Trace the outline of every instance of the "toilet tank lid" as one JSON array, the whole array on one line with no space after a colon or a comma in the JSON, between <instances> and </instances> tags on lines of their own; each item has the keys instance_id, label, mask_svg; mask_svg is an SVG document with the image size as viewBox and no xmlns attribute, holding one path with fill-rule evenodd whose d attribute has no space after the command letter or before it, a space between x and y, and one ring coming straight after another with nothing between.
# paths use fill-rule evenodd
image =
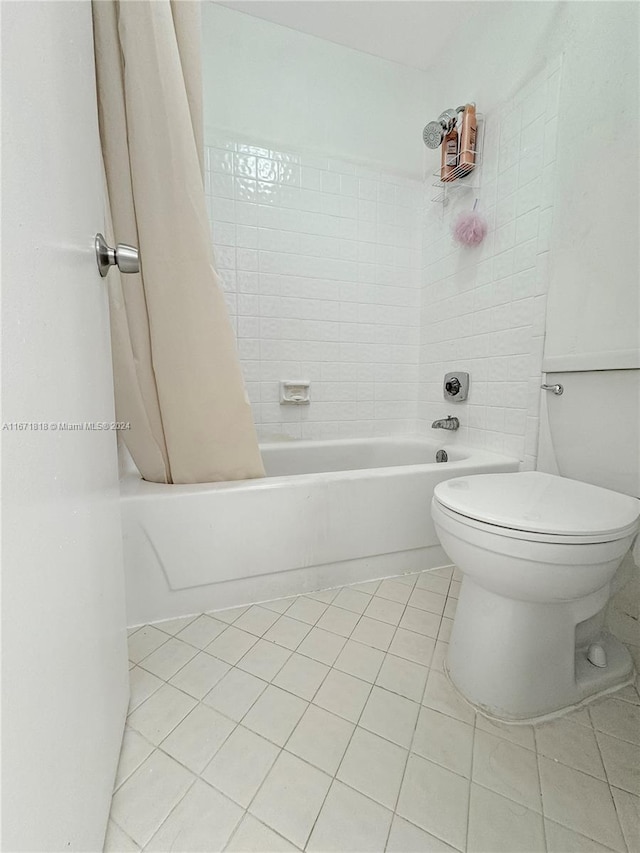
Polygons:
<instances>
[{"instance_id":1,"label":"toilet tank lid","mask_svg":"<svg viewBox=\"0 0 640 853\"><path fill-rule=\"evenodd\" d=\"M586 483L540 472L516 472L518 473L476 475L451 479L438 484L434 491L435 499L450 510L474 519L510 529L573 536L613 533L637 523L640 513L640 503L638 499Z\"/></svg>"}]
</instances>

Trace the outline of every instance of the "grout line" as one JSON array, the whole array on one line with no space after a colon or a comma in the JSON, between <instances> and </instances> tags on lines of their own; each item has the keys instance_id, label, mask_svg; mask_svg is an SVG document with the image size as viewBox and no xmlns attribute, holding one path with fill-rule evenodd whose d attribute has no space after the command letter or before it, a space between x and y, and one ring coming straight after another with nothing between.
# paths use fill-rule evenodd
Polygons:
<instances>
[{"instance_id":1,"label":"grout line","mask_svg":"<svg viewBox=\"0 0 640 853\"><path fill-rule=\"evenodd\" d=\"M538 742L537 735L538 731L535 725L532 726L533 731L534 745L536 760L536 767L540 800L540 811L542 823L542 835L545 847L548 852L548 845L545 818L545 808L542 789L542 779L540 769L540 759L541 755L538 749Z\"/></svg>"}]
</instances>

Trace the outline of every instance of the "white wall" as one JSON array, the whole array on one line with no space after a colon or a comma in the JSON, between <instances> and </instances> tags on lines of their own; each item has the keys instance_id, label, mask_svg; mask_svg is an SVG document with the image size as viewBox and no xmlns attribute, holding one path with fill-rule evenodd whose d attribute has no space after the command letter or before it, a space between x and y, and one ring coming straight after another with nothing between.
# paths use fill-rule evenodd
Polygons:
<instances>
[{"instance_id":1,"label":"white wall","mask_svg":"<svg viewBox=\"0 0 640 853\"><path fill-rule=\"evenodd\" d=\"M434 85L448 104L475 98L481 108L489 113L502 104L556 55L563 54L563 77L558 106L558 152L556 182L556 211L552 233L548 322L544 366L556 370L638 366L638 105L639 5L633 2L550 3L522 2L499 5L493 27L462 26L457 38L457 55L465 60L443 64L434 73Z\"/></svg>"},{"instance_id":2,"label":"white wall","mask_svg":"<svg viewBox=\"0 0 640 853\"><path fill-rule=\"evenodd\" d=\"M124 724L129 690L124 609L124 582L115 431L34 429L2 430L2 727L2 849L8 851L92 851L102 850ZM104 223L90 3L12 3L2 8L2 194L4 207L2 253L3 421L10 423L113 422L114 410L107 286L98 274L92 240Z\"/></svg>"},{"instance_id":3,"label":"white wall","mask_svg":"<svg viewBox=\"0 0 640 853\"><path fill-rule=\"evenodd\" d=\"M203 35L204 111L205 125L228 131L237 138L257 139L290 150L369 162L401 174L421 178L423 160L422 127L432 116L435 107L429 103L424 72L359 52L207 2L203 6Z\"/></svg>"}]
</instances>

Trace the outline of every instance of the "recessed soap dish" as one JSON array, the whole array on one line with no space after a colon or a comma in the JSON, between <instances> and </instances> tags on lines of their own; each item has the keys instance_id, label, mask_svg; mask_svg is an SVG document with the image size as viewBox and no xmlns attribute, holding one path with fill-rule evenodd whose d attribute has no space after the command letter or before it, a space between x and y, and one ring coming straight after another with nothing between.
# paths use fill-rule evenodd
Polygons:
<instances>
[{"instance_id":1,"label":"recessed soap dish","mask_svg":"<svg viewBox=\"0 0 640 853\"><path fill-rule=\"evenodd\" d=\"M309 380L288 380L280 382L280 405L310 405L310 384Z\"/></svg>"}]
</instances>

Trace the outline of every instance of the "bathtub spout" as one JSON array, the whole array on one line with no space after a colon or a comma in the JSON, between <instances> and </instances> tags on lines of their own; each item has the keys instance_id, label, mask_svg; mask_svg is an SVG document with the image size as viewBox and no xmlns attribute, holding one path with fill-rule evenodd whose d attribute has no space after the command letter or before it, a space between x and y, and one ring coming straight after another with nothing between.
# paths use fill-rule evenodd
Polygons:
<instances>
[{"instance_id":1,"label":"bathtub spout","mask_svg":"<svg viewBox=\"0 0 640 853\"><path fill-rule=\"evenodd\" d=\"M449 416L444 419L435 420L432 424L432 428L436 429L437 428L449 430L457 430L460 425L459 419L457 417Z\"/></svg>"}]
</instances>

